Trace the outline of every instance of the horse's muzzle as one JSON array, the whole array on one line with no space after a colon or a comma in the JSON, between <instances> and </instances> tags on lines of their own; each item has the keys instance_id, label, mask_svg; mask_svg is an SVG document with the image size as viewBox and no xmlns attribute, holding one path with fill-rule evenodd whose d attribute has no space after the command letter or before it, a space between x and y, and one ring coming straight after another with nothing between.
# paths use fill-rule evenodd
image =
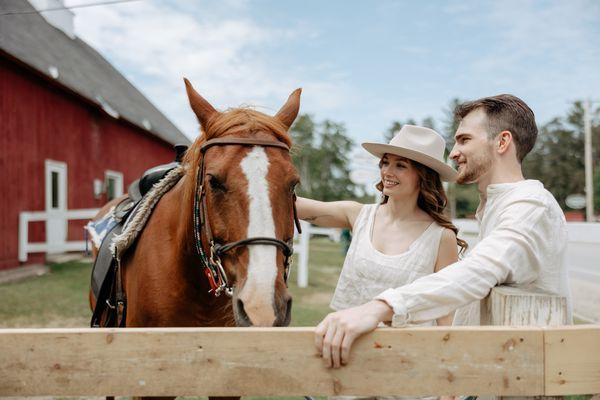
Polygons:
<instances>
[{"instance_id":1,"label":"horse's muzzle","mask_svg":"<svg viewBox=\"0 0 600 400\"><path fill-rule=\"evenodd\" d=\"M273 307L275 318L271 326L278 327L284 327L289 325L291 321L292 297L286 294L283 299L275 300ZM265 323L256 324L252 321L245 309L244 302L238 298L234 298L233 303L233 308L236 325L240 327L265 326Z\"/></svg>"}]
</instances>

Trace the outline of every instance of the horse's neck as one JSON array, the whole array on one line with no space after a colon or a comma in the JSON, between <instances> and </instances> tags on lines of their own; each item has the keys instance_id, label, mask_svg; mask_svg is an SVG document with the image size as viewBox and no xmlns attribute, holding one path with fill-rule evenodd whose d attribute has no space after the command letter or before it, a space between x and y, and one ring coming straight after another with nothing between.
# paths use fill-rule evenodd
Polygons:
<instances>
[{"instance_id":1,"label":"horse's neck","mask_svg":"<svg viewBox=\"0 0 600 400\"><path fill-rule=\"evenodd\" d=\"M170 203L169 207L172 211L169 216L169 225L175 227L175 242L179 248L178 252L189 257L195 255L194 238L194 198L193 194L195 189L195 182L191 182L190 175L186 174L179 181L170 192L169 197Z\"/></svg>"}]
</instances>

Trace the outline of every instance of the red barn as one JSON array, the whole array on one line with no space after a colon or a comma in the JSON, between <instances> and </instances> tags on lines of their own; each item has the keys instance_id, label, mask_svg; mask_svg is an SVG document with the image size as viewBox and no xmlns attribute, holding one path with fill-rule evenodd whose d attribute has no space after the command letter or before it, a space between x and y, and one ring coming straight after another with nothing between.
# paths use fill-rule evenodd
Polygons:
<instances>
[{"instance_id":1,"label":"red barn","mask_svg":"<svg viewBox=\"0 0 600 400\"><path fill-rule=\"evenodd\" d=\"M179 143L188 144L189 140L145 97L94 49L72 34L72 13L68 10L39 14L28 2L21 0L1 0L0 5L0 162L2 195L0 199L0 270L16 267L23 264L44 262L46 250L62 251L82 248L84 219L75 220L75 210L88 210L79 214L90 215L90 209L100 208L108 199L119 195L149 167L173 161L173 145ZM34 4L62 4L61 0L32 0ZM23 242L29 243L29 249L23 247ZM27 222L28 217L38 222Z\"/></svg>"}]
</instances>

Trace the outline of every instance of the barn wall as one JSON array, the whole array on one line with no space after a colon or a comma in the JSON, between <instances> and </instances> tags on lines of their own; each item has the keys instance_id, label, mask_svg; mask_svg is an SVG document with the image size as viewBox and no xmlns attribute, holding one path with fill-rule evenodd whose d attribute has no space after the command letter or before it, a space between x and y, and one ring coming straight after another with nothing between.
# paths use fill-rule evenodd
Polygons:
<instances>
[{"instance_id":1,"label":"barn wall","mask_svg":"<svg viewBox=\"0 0 600 400\"><path fill-rule=\"evenodd\" d=\"M124 176L124 189L145 170L155 165L170 162L173 156L172 146L143 130L123 121L116 120L96 108L6 59L0 59L0 163L3 194L0 198L0 269L10 268L18 265L18 216L20 211L41 211L45 209L45 159L67 163L67 209L73 209L101 207L106 201L105 197L96 200L93 195L93 179L104 179L105 170L120 171ZM45 223L30 223L30 240L35 241L45 240ZM82 222L69 224L68 239L82 239ZM40 257L33 256L30 260L40 262Z\"/></svg>"}]
</instances>

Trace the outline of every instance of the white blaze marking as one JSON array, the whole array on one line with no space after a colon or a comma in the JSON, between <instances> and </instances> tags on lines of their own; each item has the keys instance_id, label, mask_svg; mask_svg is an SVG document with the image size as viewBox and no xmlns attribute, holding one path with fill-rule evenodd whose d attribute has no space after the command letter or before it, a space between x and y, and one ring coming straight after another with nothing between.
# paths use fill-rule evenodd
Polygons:
<instances>
[{"instance_id":1,"label":"white blaze marking","mask_svg":"<svg viewBox=\"0 0 600 400\"><path fill-rule=\"evenodd\" d=\"M269 194L269 186L266 178L269 167L269 161L264 148L255 146L241 162L242 169L248 181L249 219L247 234L247 238L258 237L268 237L275 238L275 228ZM268 299L270 305L274 295L274 285L277 273L276 258L277 247L270 245L251 245L247 247L249 252L249 261L246 281L243 292L251 298L256 298Z\"/></svg>"}]
</instances>

